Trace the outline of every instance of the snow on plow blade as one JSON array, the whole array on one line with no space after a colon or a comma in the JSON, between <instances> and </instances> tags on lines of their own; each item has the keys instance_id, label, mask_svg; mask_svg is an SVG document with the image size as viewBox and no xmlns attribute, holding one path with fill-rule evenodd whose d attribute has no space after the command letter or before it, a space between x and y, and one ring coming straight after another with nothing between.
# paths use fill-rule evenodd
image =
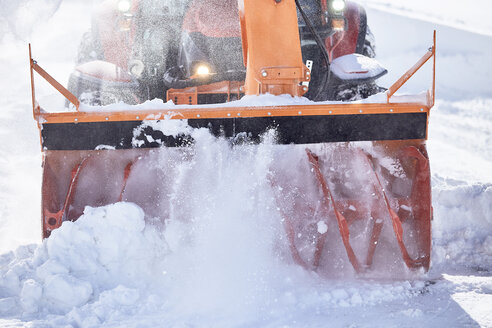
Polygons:
<instances>
[{"instance_id":1,"label":"snow on plow blade","mask_svg":"<svg viewBox=\"0 0 492 328\"><path fill-rule=\"evenodd\" d=\"M296 162L285 161L279 155L272 164L268 178L271 191L293 260L306 269L329 273L351 270L361 274L375 268L397 253L396 266L427 270L430 264L432 212L429 163L425 145L430 110L434 103L434 86L429 90L426 101L392 102L393 95L422 65L435 55L435 35L434 45L423 58L387 91L387 101L378 103L312 103L299 105L241 106L241 102L230 106L175 106L171 109L140 110L137 106L118 111L95 110L82 112L78 99L51 77L30 56L34 116L39 125L43 155L42 216L43 238L47 237L65 221L75 221L82 213L85 206L100 206L124 200L134 202L143 208L148 218L156 218L163 223L169 217L170 201L164 201L167 194L166 187L173 184L173 164L189 159L195 141L187 129L171 134L158 127L161 120L179 121L191 128L207 128L212 135L230 140L231 144L260 143L264 135L273 129L279 149L297 153ZM36 102L34 90L34 71L46 79L76 107L75 111L60 113L45 112Z\"/></svg>"}]
</instances>

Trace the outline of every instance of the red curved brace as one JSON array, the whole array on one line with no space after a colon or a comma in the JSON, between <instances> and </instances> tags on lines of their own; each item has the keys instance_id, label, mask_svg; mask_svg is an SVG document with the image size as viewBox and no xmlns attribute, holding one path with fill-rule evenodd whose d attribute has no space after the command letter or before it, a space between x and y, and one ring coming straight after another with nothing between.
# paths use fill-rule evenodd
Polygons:
<instances>
[{"instance_id":1,"label":"red curved brace","mask_svg":"<svg viewBox=\"0 0 492 328\"><path fill-rule=\"evenodd\" d=\"M123 198L123 195L126 190L127 182L132 170L133 166L137 161L141 159L141 156L137 157L137 158L130 162L125 166L124 173L124 177L123 184L118 200L118 202L121 202Z\"/></svg>"},{"instance_id":2,"label":"red curved brace","mask_svg":"<svg viewBox=\"0 0 492 328\"><path fill-rule=\"evenodd\" d=\"M361 264L350 243L350 236L349 223L347 219L338 208L340 204L336 202L321 170L318 156L310 150L306 149L307 156L322 190L325 209L327 214L332 206L339 228L340 234L350 262L358 274L371 266L383 225L382 215L384 215L379 208L373 209L376 213L371 215L375 217L365 263ZM420 232L425 236L429 236L430 228L427 211L430 207L430 176L427 156L414 146L403 148L403 155L417 159L416 175L414 181L412 193L409 201L412 206L412 211L416 213L416 221L420 226L416 233ZM381 195L390 217L395 235L405 263L408 267L413 269L423 267L428 271L430 258L430 237L424 241L420 238L420 248L425 254L415 259L411 258L403 240L403 233L402 220L391 207L388 197L383 187L379 176L369 155L360 150L359 154L364 157L373 172L373 190ZM316 239L316 247L312 266L303 260L295 244L295 233L294 224L282 207L275 193L276 200L283 222L292 256L295 262L307 269L318 269L327 234L319 234ZM270 179L272 186L279 186Z\"/></svg>"},{"instance_id":3,"label":"red curved brace","mask_svg":"<svg viewBox=\"0 0 492 328\"><path fill-rule=\"evenodd\" d=\"M326 238L327 233L321 234L319 232L316 238L316 244L312 264L310 265L305 261L302 258L295 244L295 240L296 234L293 223L289 216L283 209L276 192L274 192L275 200L279 211L282 218L282 222L286 233L289 244L289 248L291 252L292 257L295 263L301 266L307 270L316 270L319 266L320 261L322 252ZM271 176L269 179L270 183L274 189L279 189L279 185L274 180Z\"/></svg>"},{"instance_id":4,"label":"red curved brace","mask_svg":"<svg viewBox=\"0 0 492 328\"><path fill-rule=\"evenodd\" d=\"M318 156L316 156L311 150L307 149L306 150L307 155L310 162L313 166L315 174L320 184L325 201L326 207L331 202L338 224L343 243L347 252L350 261L356 272L361 272L362 267L353 250L350 243L350 233L347 221L337 208L334 199L322 173L321 173Z\"/></svg>"},{"instance_id":5,"label":"red curved brace","mask_svg":"<svg viewBox=\"0 0 492 328\"><path fill-rule=\"evenodd\" d=\"M44 224L48 233L60 227L62 224L66 211L68 207L72 202L75 189L79 179L80 173L82 169L85 165L89 157L85 157L83 160L72 169L71 179L67 193L62 208L56 212L52 212L45 208L43 212L44 216Z\"/></svg>"},{"instance_id":6,"label":"red curved brace","mask_svg":"<svg viewBox=\"0 0 492 328\"><path fill-rule=\"evenodd\" d=\"M428 249L424 250L424 255L414 259L411 258L403 240L403 230L402 221L400 218L392 208L379 176L370 157L370 155L366 154L366 158L373 171L375 182L378 187L378 192L381 194L390 217L395 235L404 261L407 266L412 269L423 267L428 271L430 259L430 244ZM412 193L412 203L416 205L415 198L418 197L418 200L425 202L430 197L430 187L428 169L428 160L415 146L411 146L404 149L403 152L407 157L415 157L418 161L415 180L414 181ZM422 207L424 211L428 206L425 204L416 209L417 213L417 220L424 223L431 220L426 220L425 213L422 213Z\"/></svg>"},{"instance_id":7,"label":"red curved brace","mask_svg":"<svg viewBox=\"0 0 492 328\"><path fill-rule=\"evenodd\" d=\"M48 234L52 231L60 227L64 220L66 212L68 208L73 201L74 193L79 180L81 170L83 169L88 162L89 156L87 156L78 164L74 166L72 170L70 183L62 208L56 212L52 212L46 208L43 210L44 217L43 219L46 232ZM137 157L137 158L130 162L125 166L124 173L123 183L121 191L119 196L118 201L122 201L123 195L126 189L128 179L131 173L133 166L141 157Z\"/></svg>"}]
</instances>

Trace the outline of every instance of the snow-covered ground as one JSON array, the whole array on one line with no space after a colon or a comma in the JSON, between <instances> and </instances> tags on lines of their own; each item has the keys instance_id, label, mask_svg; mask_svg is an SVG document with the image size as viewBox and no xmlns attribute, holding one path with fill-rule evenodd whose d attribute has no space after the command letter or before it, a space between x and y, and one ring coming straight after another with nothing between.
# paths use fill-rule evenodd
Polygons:
<instances>
[{"instance_id":1,"label":"snow-covered ground","mask_svg":"<svg viewBox=\"0 0 492 328\"><path fill-rule=\"evenodd\" d=\"M327 280L308 272L272 254L272 237L279 228L268 219L272 213L261 200L268 188L262 183L251 185L250 181L260 181L271 158L268 145L253 149L230 149L220 140L199 136L203 150L197 152L194 167L185 165L176 168L176 195L187 196L189 210L199 219L192 229L173 222L162 232L144 222L142 210L128 202L87 210L84 217L74 223L66 223L46 241L40 242L40 164L39 135L31 113L27 45L30 40L39 63L61 81L66 81L75 57L78 40L90 21L86 1L65 1L41 0L0 1L0 77L0 128L0 292L0 326L67 327L152 327L436 327L492 327L492 95L491 80L492 26L487 17L492 8L488 1L445 1L365 0L369 22L377 41L378 60L390 70L381 81L387 87L419 58L431 43L432 30L438 30L437 102L431 114L428 149L431 160L434 212L432 270L411 281ZM401 92L418 92L428 87L429 74L420 74ZM218 173L198 179L203 169L213 169ZM39 84L39 94L50 94L48 87ZM186 187L192 178L192 187Z\"/></svg>"}]
</instances>

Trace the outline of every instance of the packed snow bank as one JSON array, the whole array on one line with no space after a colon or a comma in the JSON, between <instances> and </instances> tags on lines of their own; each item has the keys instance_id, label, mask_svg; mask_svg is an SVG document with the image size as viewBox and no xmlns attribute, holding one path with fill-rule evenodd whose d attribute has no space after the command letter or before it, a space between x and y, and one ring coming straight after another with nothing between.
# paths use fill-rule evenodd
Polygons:
<instances>
[{"instance_id":1,"label":"packed snow bank","mask_svg":"<svg viewBox=\"0 0 492 328\"><path fill-rule=\"evenodd\" d=\"M219 219L194 226L200 233L192 242L186 243L178 238L195 233L175 224L169 225L165 235L151 225L145 224L143 210L131 203L118 203L99 208L88 208L77 222L66 222L39 246L24 246L0 257L0 316L25 320L42 319L38 323L59 325L70 324L85 327L97 326L104 323L118 324L138 315L141 319L135 321L143 325L157 324L156 313L173 325L182 322L207 326L209 322L215 326L262 325L282 320L288 313L321 306L324 310L335 307L351 308L412 299L421 294L426 285L422 282L391 282L382 284L374 282L353 282L348 286L340 281L327 284L316 276L304 271L297 266L279 265L261 240L265 236L257 236L261 243L251 239L252 231L244 230L249 226L235 221ZM407 315L415 316L415 310Z\"/></svg>"},{"instance_id":2,"label":"packed snow bank","mask_svg":"<svg viewBox=\"0 0 492 328\"><path fill-rule=\"evenodd\" d=\"M492 271L492 226L492 184L475 184L471 185L461 182L434 176L433 181L433 204L434 210L433 235L433 271L439 271L445 268L449 271L463 270L465 268L475 271Z\"/></svg>"},{"instance_id":3,"label":"packed snow bank","mask_svg":"<svg viewBox=\"0 0 492 328\"><path fill-rule=\"evenodd\" d=\"M36 313L65 313L90 301L98 298L102 292L114 290L115 294L122 293L122 288L144 288L154 280L153 276L158 268L154 266L166 251L166 246L159 232L151 227L145 226L143 211L136 205L129 203L119 203L100 208L87 208L80 220L73 222L66 222L38 247L28 246L18 248L15 252L5 254L0 257L0 292L2 304L11 304L0 308L0 315L15 315L15 308L21 309L25 315ZM125 301L130 302L131 296Z\"/></svg>"}]
</instances>

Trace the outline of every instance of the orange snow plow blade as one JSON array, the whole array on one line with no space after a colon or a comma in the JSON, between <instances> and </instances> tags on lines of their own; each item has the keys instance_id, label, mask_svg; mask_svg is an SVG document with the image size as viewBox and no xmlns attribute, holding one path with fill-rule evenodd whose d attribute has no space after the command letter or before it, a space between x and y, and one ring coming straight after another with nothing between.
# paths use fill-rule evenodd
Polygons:
<instances>
[{"instance_id":1,"label":"orange snow plow blade","mask_svg":"<svg viewBox=\"0 0 492 328\"><path fill-rule=\"evenodd\" d=\"M274 130L279 151L295 153L295 161L284 161L282 156L278 156L270 169L269 182L293 261L307 269L328 275L352 271L360 274L389 266L428 270L430 264L432 211L429 161L425 145L430 110L434 103L434 82L425 100L398 102L393 94L423 65L435 55L435 33L434 45L412 68L387 91L386 101L376 103L342 102L267 106L239 105L175 106L171 109L142 110L136 106L117 111L81 109L78 99L52 78L30 57L31 75L36 71L75 105L75 111L56 113L45 112L36 102L33 82L33 112L40 129L43 156L42 216L43 238L47 237L65 221L75 221L82 213L85 206L100 206L124 200L134 202L144 209L146 217L166 221L171 210L163 200L174 182L173 169L177 161L186 161L194 142L190 133L182 132L175 134L160 130L157 123L165 120L181 122L191 128L207 128L212 135L230 140L231 144L260 143L267 131ZM273 49L269 43L259 42L257 25L248 13L256 12L261 1L244 2L241 14L244 58L247 63L246 94L252 95L264 93L302 95L305 91L301 83L309 79L309 72L300 59L300 51L290 56L285 64L272 58L262 47ZM277 15L279 27L273 41L296 34L297 27L288 35L282 28L289 15ZM288 49L274 48L277 53L289 52L293 41L284 39L278 42ZM290 20L298 24L295 9L290 8ZM275 78L270 78L271 72L276 72Z\"/></svg>"}]
</instances>

